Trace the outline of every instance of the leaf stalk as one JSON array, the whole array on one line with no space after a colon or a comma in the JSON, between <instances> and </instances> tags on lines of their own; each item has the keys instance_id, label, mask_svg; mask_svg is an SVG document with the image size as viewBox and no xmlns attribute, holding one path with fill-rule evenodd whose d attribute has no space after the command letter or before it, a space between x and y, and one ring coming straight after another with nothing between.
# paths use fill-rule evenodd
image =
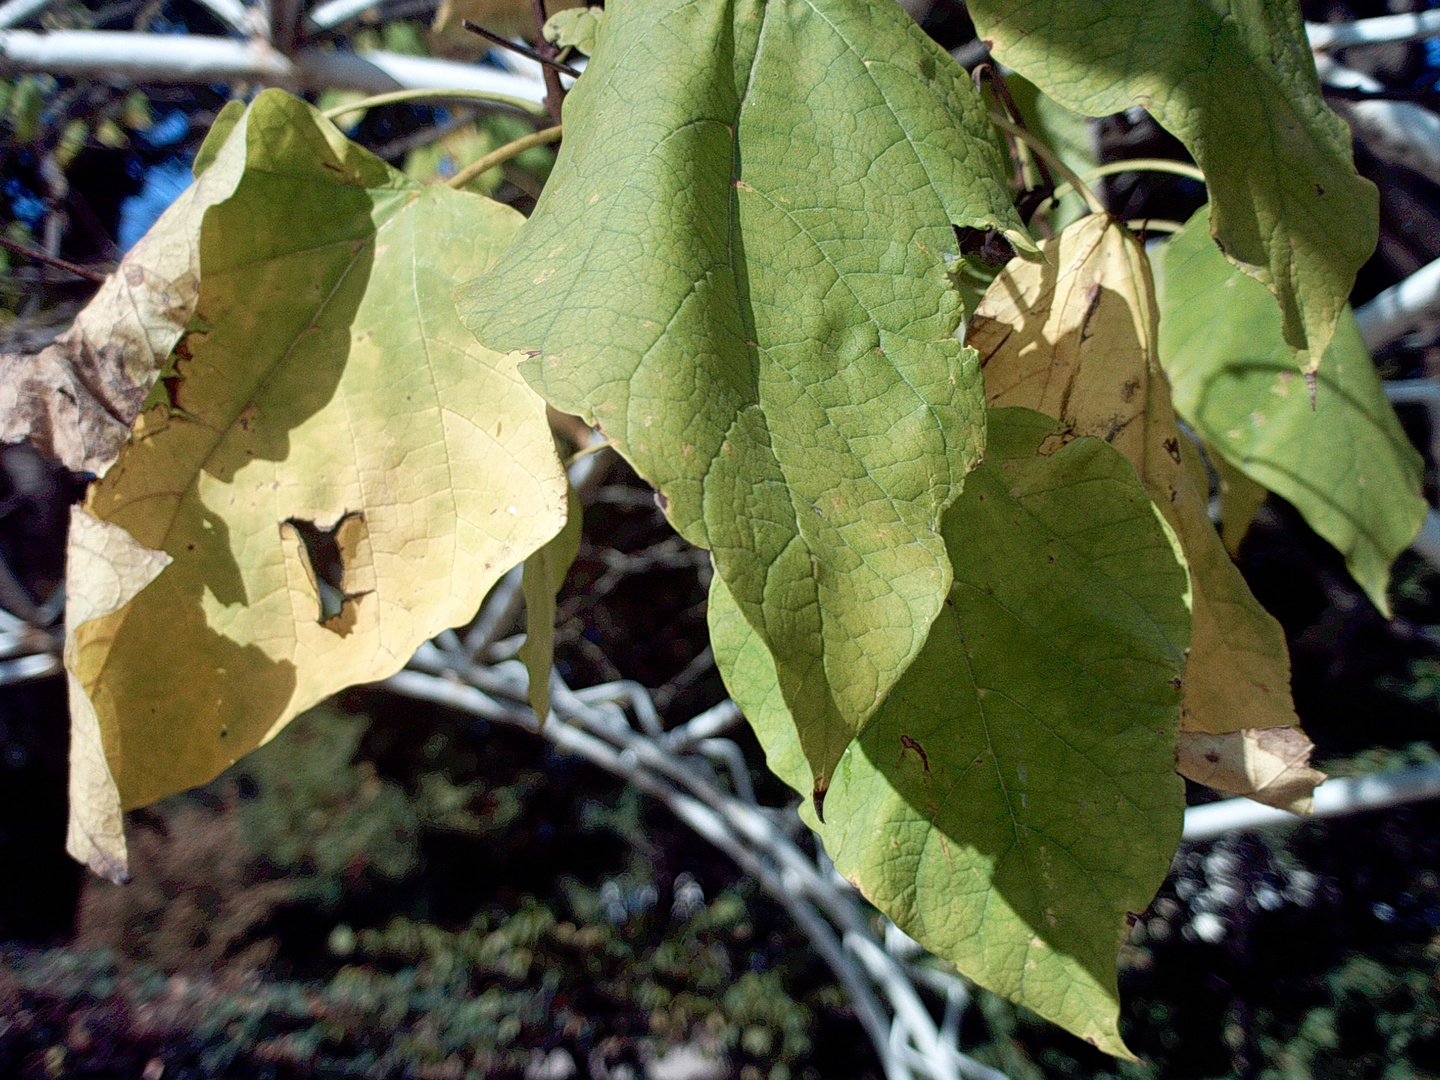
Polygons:
<instances>
[{"instance_id":1,"label":"leaf stalk","mask_svg":"<svg viewBox=\"0 0 1440 1080\"><path fill-rule=\"evenodd\" d=\"M562 125L555 125L515 140L492 151L458 172L446 182L451 188L460 189L488 170L511 160L527 150L558 141L562 135Z\"/></svg>"},{"instance_id":2,"label":"leaf stalk","mask_svg":"<svg viewBox=\"0 0 1440 1080\"><path fill-rule=\"evenodd\" d=\"M444 88L419 88L392 91L364 98L355 102L325 110L322 114L327 120L333 121L346 114L395 103L423 100L478 100L508 106L536 116L543 116L547 112L543 107L525 99L483 90Z\"/></svg>"},{"instance_id":3,"label":"leaf stalk","mask_svg":"<svg viewBox=\"0 0 1440 1080\"><path fill-rule=\"evenodd\" d=\"M1087 184L1041 140L1031 132L999 114L991 113L990 120L1001 130L1024 143L1038 156L1044 158L1054 173L1061 178L1074 190L1079 192L1092 212L1098 214L1104 214L1106 209Z\"/></svg>"}]
</instances>

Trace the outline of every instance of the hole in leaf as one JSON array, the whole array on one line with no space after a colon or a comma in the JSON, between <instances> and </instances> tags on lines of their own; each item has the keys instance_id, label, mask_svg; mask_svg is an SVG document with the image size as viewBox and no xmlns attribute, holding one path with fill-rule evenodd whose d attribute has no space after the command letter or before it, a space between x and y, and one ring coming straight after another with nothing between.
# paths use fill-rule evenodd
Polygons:
<instances>
[{"instance_id":1,"label":"hole in leaf","mask_svg":"<svg viewBox=\"0 0 1440 1080\"><path fill-rule=\"evenodd\" d=\"M341 636L347 635L355 624L355 601L367 592L345 592L345 566L347 558L353 557L365 531L364 514L353 512L344 515L328 530L311 521L293 518L286 520L285 524L292 528L301 543L312 583L315 587L319 602L318 623Z\"/></svg>"},{"instance_id":2,"label":"hole in leaf","mask_svg":"<svg viewBox=\"0 0 1440 1080\"><path fill-rule=\"evenodd\" d=\"M1008 239L998 230L956 226L954 228L961 255L970 261L991 269L1002 266L1016 256L1014 248Z\"/></svg>"}]
</instances>

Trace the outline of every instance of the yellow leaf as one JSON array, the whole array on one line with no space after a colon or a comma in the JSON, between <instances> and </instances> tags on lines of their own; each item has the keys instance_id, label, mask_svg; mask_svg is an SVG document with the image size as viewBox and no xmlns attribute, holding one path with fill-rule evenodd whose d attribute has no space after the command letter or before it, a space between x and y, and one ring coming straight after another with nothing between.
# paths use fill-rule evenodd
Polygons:
<instances>
[{"instance_id":1,"label":"yellow leaf","mask_svg":"<svg viewBox=\"0 0 1440 1080\"><path fill-rule=\"evenodd\" d=\"M1149 264L1141 244L1115 221L1096 214L1079 221L1042 246L1044 263L1013 261L993 282L971 323L967 340L981 355L989 406L1021 406L1047 413L1065 424L1064 440L1084 436L1104 438L1133 462L1150 496L1179 540L1191 574L1193 630L1182 695L1181 730L1219 735L1247 730L1299 726L1290 695L1288 652L1281 627L1255 600L1207 517L1205 492L1198 490L1186 461L1196 453L1176 426L1168 385L1158 363L1155 344L1157 313Z\"/></svg>"},{"instance_id":2,"label":"yellow leaf","mask_svg":"<svg viewBox=\"0 0 1440 1080\"><path fill-rule=\"evenodd\" d=\"M76 822L99 821L103 873L124 871L117 813L208 780L275 734L296 714L346 686L387 678L431 635L469 619L494 581L553 536L564 521L566 482L539 397L519 379L514 359L481 347L461 325L452 300L455 280L497 258L521 222L514 210L470 194L415 184L347 140L307 104L275 90L259 95L220 153L238 155L244 169L230 197L210 207L201 226L197 316L164 382L110 471L91 490L85 510L137 548L165 552L166 564L146 587L127 595L93 567L77 578L70 599L85 616L70 627L77 746L87 739L96 793L76 801ZM88 565L83 530L71 541L73 573Z\"/></svg>"},{"instance_id":3,"label":"yellow leaf","mask_svg":"<svg viewBox=\"0 0 1440 1080\"><path fill-rule=\"evenodd\" d=\"M126 856L119 795L107 760L106 741L88 689L94 668L103 664L107 648L104 639L92 640L90 648L82 648L76 630L121 610L173 560L166 553L145 548L120 526L99 520L82 507L72 507L68 539L68 557L66 573L67 633L64 654L72 717L72 742L70 768L71 813L67 837L67 851L94 871L112 880L123 880Z\"/></svg>"},{"instance_id":4,"label":"yellow leaf","mask_svg":"<svg viewBox=\"0 0 1440 1080\"><path fill-rule=\"evenodd\" d=\"M525 561L522 582L526 606L526 639L518 653L528 672L528 699L539 723L544 724L550 712L550 675L553 665L556 597L579 550L583 510L574 489L569 488L566 523L558 534Z\"/></svg>"},{"instance_id":5,"label":"yellow leaf","mask_svg":"<svg viewBox=\"0 0 1440 1080\"><path fill-rule=\"evenodd\" d=\"M1181 774L1221 792L1247 796L1256 801L1297 813L1309 813L1312 808L1314 789L1326 776L1308 765L1314 744L1296 728L1276 728L1263 730L1250 729L1218 735L1190 732L1182 733L1177 749L1177 763Z\"/></svg>"}]
</instances>

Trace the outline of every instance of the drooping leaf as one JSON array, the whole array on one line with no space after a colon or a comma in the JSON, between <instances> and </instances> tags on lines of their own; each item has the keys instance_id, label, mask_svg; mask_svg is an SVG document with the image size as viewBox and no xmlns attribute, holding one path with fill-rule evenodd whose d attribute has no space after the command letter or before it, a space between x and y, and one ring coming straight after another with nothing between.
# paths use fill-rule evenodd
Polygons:
<instances>
[{"instance_id":1,"label":"drooping leaf","mask_svg":"<svg viewBox=\"0 0 1440 1080\"><path fill-rule=\"evenodd\" d=\"M104 475L118 454L161 368L194 313L198 287L198 242L201 218L207 208L233 194L243 162L233 156L215 168L209 168L218 152L218 137L210 137L202 146L193 169L198 180L187 188L121 262L65 333L37 355L0 354L0 444L27 440L74 471ZM225 108L216 121L217 134L233 123L238 105Z\"/></svg>"},{"instance_id":2,"label":"drooping leaf","mask_svg":"<svg viewBox=\"0 0 1440 1080\"><path fill-rule=\"evenodd\" d=\"M1183 732L1177 746L1178 769L1184 775L1219 791L1245 795L1259 802L1304 814L1312 810L1314 789L1327 778L1309 765L1314 744L1296 728L1273 728L1262 730L1251 729L1215 735L1197 732Z\"/></svg>"},{"instance_id":3,"label":"drooping leaf","mask_svg":"<svg viewBox=\"0 0 1440 1080\"><path fill-rule=\"evenodd\" d=\"M1177 428L1167 385L1154 351L1156 311L1149 266L1141 245L1126 229L1104 216L1093 214L1041 246L1049 261L1042 264L1012 263L993 283L970 326L967 340L980 351L990 405L1034 408L1060 420L1070 434L1102 437L1132 461L1146 489L1179 538L1190 569L1194 628L1184 680L1182 719L1184 730L1218 734L1248 729L1298 726L1290 694L1288 650L1281 627L1255 600L1208 519L1205 500L1186 463L1196 452Z\"/></svg>"},{"instance_id":4,"label":"drooping leaf","mask_svg":"<svg viewBox=\"0 0 1440 1080\"><path fill-rule=\"evenodd\" d=\"M522 587L526 608L526 639L519 649L518 658L526 665L528 676L528 699L539 722L543 724L550 712L550 676L554 661L554 637L557 595L579 550L583 510L574 489L569 488L566 523L558 534L525 560Z\"/></svg>"},{"instance_id":5,"label":"drooping leaf","mask_svg":"<svg viewBox=\"0 0 1440 1080\"><path fill-rule=\"evenodd\" d=\"M818 787L925 641L951 577L937 522L980 452L984 413L973 356L952 336L963 312L946 276L946 254L956 253L952 224L1020 234L980 102L962 70L893 5L850 0L618 0L608 5L591 65L565 103L566 138L550 181L512 250L460 305L472 330L492 348L532 350L522 372L553 405L599 423L614 444L663 495L671 522L689 541L713 550L717 569L772 654Z\"/></svg>"},{"instance_id":6,"label":"drooping leaf","mask_svg":"<svg viewBox=\"0 0 1440 1080\"><path fill-rule=\"evenodd\" d=\"M86 510L171 562L127 604L69 626L67 664L78 685L77 731L92 708L114 786L108 794L77 791L72 814L79 830L96 836L117 805L132 807L209 779L329 692L394 673L422 640L469 617L496 578L553 536L563 522L566 484L540 401L503 357L477 346L453 313L453 282L463 269L495 259L518 227L518 214L474 195L414 184L352 143L302 101L267 90L240 119L211 170L238 156L242 168L232 196L206 211L200 237L198 327L182 341L162 398L142 414L116 465L92 490ZM93 867L112 870L125 860L112 831ZM72 571L70 601L75 605L104 580Z\"/></svg>"},{"instance_id":7,"label":"drooping leaf","mask_svg":"<svg viewBox=\"0 0 1440 1080\"><path fill-rule=\"evenodd\" d=\"M1297 0L1050 0L970 0L967 6L981 36L992 41L996 55L1066 107L1095 117L1141 105L1185 144L1206 175L1215 214L1211 229L1227 256L1277 296L1286 339L1303 371L1313 372L1327 348L1359 268L1376 245L1379 203L1374 185L1354 173L1349 128L1324 104Z\"/></svg>"},{"instance_id":8,"label":"drooping leaf","mask_svg":"<svg viewBox=\"0 0 1440 1080\"><path fill-rule=\"evenodd\" d=\"M1422 461L1398 422L1348 309L1342 315L1337 333L1317 373L1313 408L1305 385L1289 366L1278 317L1257 285L1232 269L1206 241L1206 211L1202 209L1162 250L1159 279L1161 287L1160 359L1173 386L1176 411L1225 459L1249 478L1291 502L1314 529L1344 555L1351 573L1381 611L1388 614L1387 588L1391 563L1414 538L1427 512L1421 489Z\"/></svg>"},{"instance_id":9,"label":"drooping leaf","mask_svg":"<svg viewBox=\"0 0 1440 1080\"><path fill-rule=\"evenodd\" d=\"M943 533L954 567L954 584L926 645L836 770L822 825L805 809L839 870L902 929L975 980L1119 1056L1130 1056L1119 1035L1115 963L1130 913L1143 911L1166 874L1181 831L1184 789L1174 770L1180 676L1188 632L1187 579L1173 542L1126 459L1099 440L1082 438L1063 444L1060 424L1026 409L991 410L988 455L944 517ZM810 779L768 655L717 577L712 586L709 628L718 666L760 738L772 771L802 792Z\"/></svg>"},{"instance_id":10,"label":"drooping leaf","mask_svg":"<svg viewBox=\"0 0 1440 1080\"><path fill-rule=\"evenodd\" d=\"M67 850L79 860L111 880L124 880L125 869L122 807L109 762L113 740L108 748L106 734L85 686L78 680L78 637L67 632L64 655L72 720L69 784L72 803L86 807L84 813L71 813L67 836ZM72 629L102 619L122 609L172 561L167 553L144 548L124 528L98 519L79 506L72 508L67 540L67 626Z\"/></svg>"}]
</instances>

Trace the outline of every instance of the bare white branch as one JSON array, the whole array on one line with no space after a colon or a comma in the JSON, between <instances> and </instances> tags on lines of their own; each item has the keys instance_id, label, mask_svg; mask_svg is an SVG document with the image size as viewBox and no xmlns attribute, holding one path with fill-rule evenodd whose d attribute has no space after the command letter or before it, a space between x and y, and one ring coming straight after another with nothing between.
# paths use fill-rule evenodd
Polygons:
<instances>
[{"instance_id":1,"label":"bare white branch","mask_svg":"<svg viewBox=\"0 0 1440 1080\"><path fill-rule=\"evenodd\" d=\"M1413 102L1382 100L1332 101L1337 111L1346 119L1369 151L1388 163L1408 168L1434 182L1440 183L1440 115ZM1360 90L1369 93L1384 91L1383 85L1371 77L1343 66L1325 56L1316 56L1316 64L1322 83L1335 88Z\"/></svg>"},{"instance_id":2,"label":"bare white branch","mask_svg":"<svg viewBox=\"0 0 1440 1080\"><path fill-rule=\"evenodd\" d=\"M1313 818L1330 818L1386 808L1440 797L1440 766L1425 765L1384 773L1330 779L1318 786L1314 791ZM1228 832L1245 831L1303 822L1307 818L1242 798L1237 798L1189 808L1185 813L1184 840L1192 841L1213 839Z\"/></svg>"},{"instance_id":3,"label":"bare white branch","mask_svg":"<svg viewBox=\"0 0 1440 1080\"><path fill-rule=\"evenodd\" d=\"M314 8L304 19L306 30L313 32L331 29L363 14L379 6L382 0L329 0Z\"/></svg>"},{"instance_id":4,"label":"bare white branch","mask_svg":"<svg viewBox=\"0 0 1440 1080\"><path fill-rule=\"evenodd\" d=\"M623 778L658 799L691 828L732 857L790 912L845 988L880 1057L887 1080L921 1077L937 1080L1004 1080L1003 1075L961 1054L955 1042L956 1022L938 1026L915 988L937 972L914 964L919 951L902 947L904 935L887 933L882 944L873 931L873 915L821 853L819 863L803 854L793 838L805 828L793 810L777 810L756 805L739 747L714 737L740 715L728 701L668 734L661 733L645 689L626 681L573 691L553 673L552 715L540 724L526 704L525 667L514 661L489 666L473 663L463 651L430 642L418 651L409 668L382 684L391 690L538 733L558 746ZM952 975L939 979L949 1014L964 1007L969 995ZM724 762L733 782L727 790L710 763ZM642 730L635 730L627 716L640 720Z\"/></svg>"},{"instance_id":5,"label":"bare white branch","mask_svg":"<svg viewBox=\"0 0 1440 1080\"><path fill-rule=\"evenodd\" d=\"M375 94L403 88L438 88L476 91L514 100L518 107L533 107L543 101L544 87L540 81L493 68L385 52L358 54L326 49L302 49L290 58L261 40L245 42L226 38L99 31L65 31L50 33L0 29L0 73L35 71L122 82L152 82L208 85L244 81L304 90L349 89Z\"/></svg>"},{"instance_id":6,"label":"bare white branch","mask_svg":"<svg viewBox=\"0 0 1440 1080\"><path fill-rule=\"evenodd\" d=\"M1355 317L1366 346L1374 352L1419 329L1435 326L1440 320L1440 260L1436 260L1419 269L1404 280L1383 291L1355 311Z\"/></svg>"},{"instance_id":7,"label":"bare white branch","mask_svg":"<svg viewBox=\"0 0 1440 1080\"><path fill-rule=\"evenodd\" d=\"M52 0L8 0L4 4L0 4L0 28L9 28L20 24L38 15L54 1Z\"/></svg>"},{"instance_id":8,"label":"bare white branch","mask_svg":"<svg viewBox=\"0 0 1440 1080\"><path fill-rule=\"evenodd\" d=\"M1352 46L1411 40L1440 35L1440 9L1424 12L1368 18L1345 23L1306 23L1306 33L1311 48L1317 51L1345 48Z\"/></svg>"}]
</instances>

